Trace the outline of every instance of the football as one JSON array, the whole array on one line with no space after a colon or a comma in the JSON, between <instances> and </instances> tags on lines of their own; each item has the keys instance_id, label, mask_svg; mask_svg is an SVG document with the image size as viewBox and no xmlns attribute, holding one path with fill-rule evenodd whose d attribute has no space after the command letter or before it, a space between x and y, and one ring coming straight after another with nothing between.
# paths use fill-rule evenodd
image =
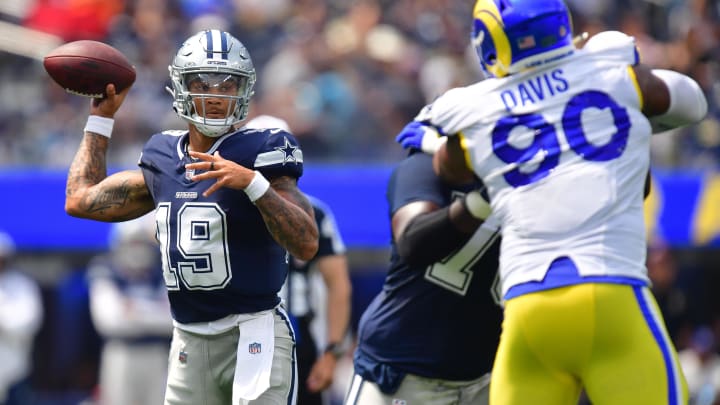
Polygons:
<instances>
[{"instance_id":1,"label":"football","mask_svg":"<svg viewBox=\"0 0 720 405\"><path fill-rule=\"evenodd\" d=\"M135 81L136 75L135 70L124 54L113 47L101 42L89 40L80 40L64 44L56 48L44 57L43 65L49 76L69 93L94 98L101 98L105 96L106 85L112 83L119 92L131 85Z\"/></svg>"}]
</instances>

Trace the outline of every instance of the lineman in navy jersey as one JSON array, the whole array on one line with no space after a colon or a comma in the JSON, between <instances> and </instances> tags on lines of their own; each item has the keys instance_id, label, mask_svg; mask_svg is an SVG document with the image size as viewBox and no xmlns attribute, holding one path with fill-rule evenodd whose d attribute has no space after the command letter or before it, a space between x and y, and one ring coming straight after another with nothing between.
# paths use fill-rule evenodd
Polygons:
<instances>
[{"instance_id":1,"label":"lineman in navy jersey","mask_svg":"<svg viewBox=\"0 0 720 405\"><path fill-rule=\"evenodd\" d=\"M393 238L391 264L382 290L362 315L354 361L355 373L346 404L483 404L488 402L489 374L500 335L501 311L491 292L496 277L499 231L491 219L482 224L482 220L490 211L472 214L467 211L466 199L483 198L476 189L480 184L458 189L444 183L433 173L431 156L414 152L394 170L389 183L387 193L392 219Z\"/></svg>"},{"instance_id":2,"label":"lineman in navy jersey","mask_svg":"<svg viewBox=\"0 0 720 405\"><path fill-rule=\"evenodd\" d=\"M168 288L174 322L165 405L226 404L294 404L297 386L294 334L277 294L288 272L288 254L308 261L318 250L318 232L311 205L296 185L302 171L302 152L292 134L279 130L232 129L245 118L256 75L249 54L241 42L224 31L210 30L197 33L182 44L169 68L176 113L188 123L188 131L167 131L153 136L145 146L139 163L141 170L126 170L107 177L105 161L113 120L129 89L117 93L113 84L106 85L107 97L92 102L83 140L69 170L66 192L66 211L73 216L112 222L128 220L154 210L165 284Z\"/></svg>"}]
</instances>

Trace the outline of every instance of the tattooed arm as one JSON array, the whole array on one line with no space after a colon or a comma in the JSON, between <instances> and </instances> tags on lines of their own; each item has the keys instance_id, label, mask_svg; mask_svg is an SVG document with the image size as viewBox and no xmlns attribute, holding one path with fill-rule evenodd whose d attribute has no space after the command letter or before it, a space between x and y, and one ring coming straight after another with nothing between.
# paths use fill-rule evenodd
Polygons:
<instances>
[{"instance_id":1,"label":"tattooed arm","mask_svg":"<svg viewBox=\"0 0 720 405\"><path fill-rule=\"evenodd\" d=\"M69 215L102 221L113 222L129 220L144 215L155 207L140 170L126 171L107 177L106 154L110 138L86 131L69 170L66 186L65 210ZM108 85L107 90L108 97L99 102L92 101L90 114L111 118L120 106L127 92L116 94L113 85Z\"/></svg>"},{"instance_id":2,"label":"tattooed arm","mask_svg":"<svg viewBox=\"0 0 720 405\"><path fill-rule=\"evenodd\" d=\"M69 170L66 188L65 211L73 216L109 222L123 221L139 217L154 209L154 204L140 170L125 171L117 173L107 178L106 169L106 151L109 139L96 134L86 132Z\"/></svg>"},{"instance_id":3,"label":"tattooed arm","mask_svg":"<svg viewBox=\"0 0 720 405\"><path fill-rule=\"evenodd\" d=\"M266 193L255 202L263 218L267 228L275 240L282 246L288 250L291 255L302 260L310 260L317 254L319 233L316 223L312 206L305 195L298 189L296 179L287 176L283 176L271 180L270 187Z\"/></svg>"}]
</instances>

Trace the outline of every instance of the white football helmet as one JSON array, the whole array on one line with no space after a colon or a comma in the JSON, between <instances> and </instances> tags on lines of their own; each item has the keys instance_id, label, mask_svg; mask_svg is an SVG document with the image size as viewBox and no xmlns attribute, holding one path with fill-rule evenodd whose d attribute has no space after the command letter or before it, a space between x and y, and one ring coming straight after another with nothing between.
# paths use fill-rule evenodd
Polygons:
<instances>
[{"instance_id":1,"label":"white football helmet","mask_svg":"<svg viewBox=\"0 0 720 405\"><path fill-rule=\"evenodd\" d=\"M254 67L248 51L240 41L228 33L220 30L204 30L187 39L177 52L169 68L172 89L166 88L174 98L173 107L179 116L192 124L203 134L212 137L217 137L224 134L234 125L245 119L256 78ZM193 93L188 89L189 80L203 75L234 78L238 85L236 95L222 95L203 93ZM201 98L204 110L204 99L211 98L229 98L234 102L229 103L225 118L207 118L205 111L196 111L193 99Z\"/></svg>"}]
</instances>

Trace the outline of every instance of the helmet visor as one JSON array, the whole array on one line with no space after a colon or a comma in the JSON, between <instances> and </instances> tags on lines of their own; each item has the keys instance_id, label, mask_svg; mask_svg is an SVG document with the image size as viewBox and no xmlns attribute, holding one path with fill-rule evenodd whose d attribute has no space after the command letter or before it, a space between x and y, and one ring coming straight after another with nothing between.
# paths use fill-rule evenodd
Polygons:
<instances>
[{"instance_id":1,"label":"helmet visor","mask_svg":"<svg viewBox=\"0 0 720 405\"><path fill-rule=\"evenodd\" d=\"M220 94L232 96L238 96L242 94L246 81L245 77L224 73L192 73L186 75L185 80L188 91L192 94Z\"/></svg>"}]
</instances>

